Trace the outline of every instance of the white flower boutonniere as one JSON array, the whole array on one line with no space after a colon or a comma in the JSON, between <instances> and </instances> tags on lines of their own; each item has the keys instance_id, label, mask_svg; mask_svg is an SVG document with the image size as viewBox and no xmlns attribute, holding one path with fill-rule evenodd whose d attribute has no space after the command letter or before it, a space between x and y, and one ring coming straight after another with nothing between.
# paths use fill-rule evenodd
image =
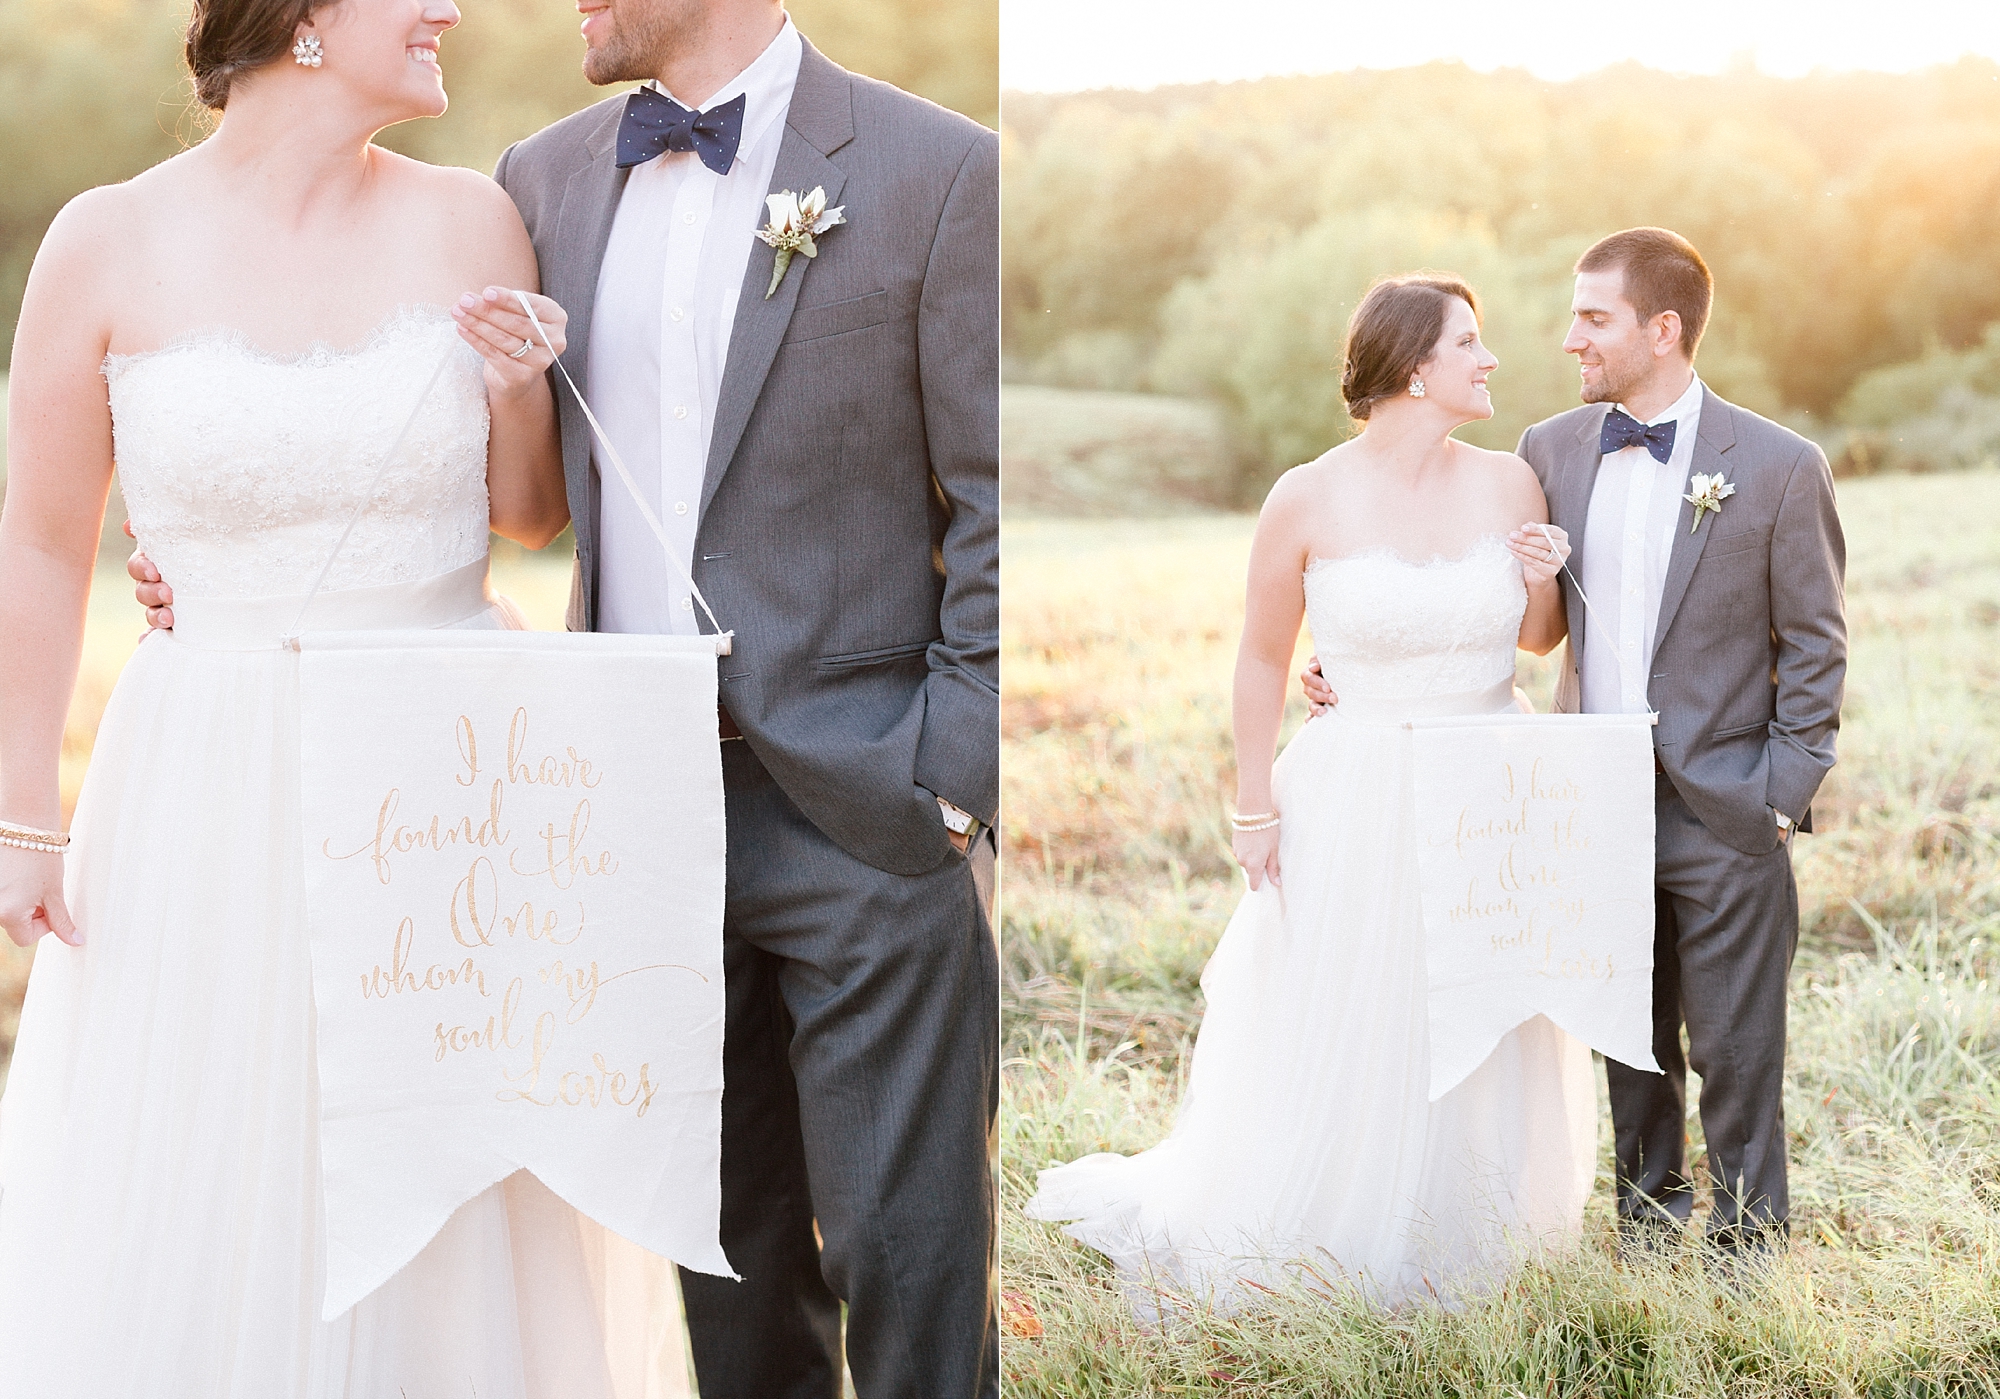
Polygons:
<instances>
[{"instance_id":1,"label":"white flower boutonniere","mask_svg":"<svg viewBox=\"0 0 2000 1399\"><path fill-rule=\"evenodd\" d=\"M1682 498L1695 506L1693 523L1690 530L1691 534L1697 529L1706 513L1713 512L1719 516L1722 509L1722 501L1735 493L1734 485L1726 481L1720 472L1713 475L1694 474L1690 479L1691 492Z\"/></svg>"},{"instance_id":2,"label":"white flower boutonniere","mask_svg":"<svg viewBox=\"0 0 2000 1399\"><path fill-rule=\"evenodd\" d=\"M754 235L776 251L773 274L764 299L770 299L782 281L795 251L810 259L817 255L816 238L844 222L844 206L826 208L826 196L823 187L817 187L802 197L791 191L783 191L766 197L770 221Z\"/></svg>"}]
</instances>

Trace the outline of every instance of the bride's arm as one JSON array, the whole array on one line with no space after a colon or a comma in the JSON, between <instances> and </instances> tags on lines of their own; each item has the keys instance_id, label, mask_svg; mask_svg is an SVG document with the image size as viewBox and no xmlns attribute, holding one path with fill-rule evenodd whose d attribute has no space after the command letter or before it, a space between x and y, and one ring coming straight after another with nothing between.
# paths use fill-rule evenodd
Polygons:
<instances>
[{"instance_id":1,"label":"bride's arm","mask_svg":"<svg viewBox=\"0 0 2000 1399\"><path fill-rule=\"evenodd\" d=\"M452 310L463 339L482 356L491 416L488 456L489 511L492 531L536 550L558 536L569 519L556 410L548 373L554 359L513 295L513 288L527 291L556 354L564 351L566 315L556 303L539 295L539 274L532 246L512 199L483 176L474 176L477 245L469 265L480 285L462 295ZM515 358L525 340L530 349Z\"/></svg>"},{"instance_id":2,"label":"bride's arm","mask_svg":"<svg viewBox=\"0 0 2000 1399\"><path fill-rule=\"evenodd\" d=\"M0 513L0 822L47 832L61 827L58 756L80 659L89 586L112 473L112 435L106 387L101 370L109 339L110 309L93 295L111 254L103 205L117 197L104 190L75 201L57 217L37 254L26 288L15 336L9 384L6 494ZM66 942L81 942L62 899L62 857L0 844L0 925L22 946L52 930Z\"/></svg>"},{"instance_id":3,"label":"bride's arm","mask_svg":"<svg viewBox=\"0 0 2000 1399\"><path fill-rule=\"evenodd\" d=\"M1305 516L1300 479L1295 471L1280 480L1266 500L1251 549L1246 592L1245 624L1235 669L1232 714L1238 775L1237 812L1245 818L1275 812L1272 772L1292 661L1303 614L1303 571L1307 549L1302 527ZM1266 876L1279 883L1278 832L1275 826L1262 831L1236 832L1232 845L1254 891Z\"/></svg>"},{"instance_id":4,"label":"bride's arm","mask_svg":"<svg viewBox=\"0 0 2000 1399\"><path fill-rule=\"evenodd\" d=\"M1544 656L1567 636L1567 616L1559 578L1571 550L1567 534L1550 522L1545 496L1531 466L1512 454L1498 454L1513 464L1506 483L1513 518L1524 522L1507 536L1508 547L1520 563L1527 592L1527 603L1517 641L1520 649Z\"/></svg>"}]
</instances>

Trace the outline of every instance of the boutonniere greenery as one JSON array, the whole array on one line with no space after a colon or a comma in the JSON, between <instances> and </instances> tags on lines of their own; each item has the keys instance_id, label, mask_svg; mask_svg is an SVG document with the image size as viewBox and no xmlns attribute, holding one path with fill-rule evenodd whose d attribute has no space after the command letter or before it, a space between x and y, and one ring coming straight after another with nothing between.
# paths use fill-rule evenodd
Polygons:
<instances>
[{"instance_id":1,"label":"boutonniere greenery","mask_svg":"<svg viewBox=\"0 0 2000 1399\"><path fill-rule=\"evenodd\" d=\"M774 271L764 299L770 299L784 278L794 253L801 253L809 259L817 255L816 239L834 227L845 223L844 206L826 208L826 196L823 187L816 187L803 197L790 190L767 196L769 222L754 235L775 250Z\"/></svg>"},{"instance_id":2,"label":"boutonniere greenery","mask_svg":"<svg viewBox=\"0 0 2000 1399\"><path fill-rule=\"evenodd\" d=\"M1725 480L1721 472L1711 475L1695 474L1690 479L1691 491L1682 498L1694 505L1694 519L1690 529L1691 534L1698 528L1705 514L1711 512L1721 514L1723 500L1735 493L1735 486Z\"/></svg>"}]
</instances>

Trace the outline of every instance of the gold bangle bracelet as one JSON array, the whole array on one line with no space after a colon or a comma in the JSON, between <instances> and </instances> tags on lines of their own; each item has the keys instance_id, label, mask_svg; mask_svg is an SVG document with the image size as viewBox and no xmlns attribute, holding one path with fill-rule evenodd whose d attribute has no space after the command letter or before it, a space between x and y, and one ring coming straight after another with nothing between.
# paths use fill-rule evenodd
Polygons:
<instances>
[{"instance_id":1,"label":"gold bangle bracelet","mask_svg":"<svg viewBox=\"0 0 2000 1399\"><path fill-rule=\"evenodd\" d=\"M1231 815L1229 819L1231 824L1240 827L1246 824L1251 824L1277 820L1280 814L1274 810L1262 813L1238 813Z\"/></svg>"}]
</instances>

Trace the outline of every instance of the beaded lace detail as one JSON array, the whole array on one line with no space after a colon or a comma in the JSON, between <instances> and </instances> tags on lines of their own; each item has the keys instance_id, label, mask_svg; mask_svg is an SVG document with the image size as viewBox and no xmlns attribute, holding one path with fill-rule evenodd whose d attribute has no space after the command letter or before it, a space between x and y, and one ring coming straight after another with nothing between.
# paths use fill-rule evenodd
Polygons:
<instances>
[{"instance_id":1,"label":"beaded lace detail","mask_svg":"<svg viewBox=\"0 0 2000 1399\"><path fill-rule=\"evenodd\" d=\"M1459 558L1412 563L1383 548L1341 558L1312 560L1303 577L1307 619L1324 675L1337 694L1359 698L1388 699L1464 693L1493 685L1514 675L1517 640L1527 601L1520 567L1498 535L1486 535Z\"/></svg>"},{"instance_id":2,"label":"beaded lace detail","mask_svg":"<svg viewBox=\"0 0 2000 1399\"><path fill-rule=\"evenodd\" d=\"M138 355L108 356L102 369L108 384L118 473L136 537L177 593L191 597L236 598L303 594L323 566L442 355L451 359L327 577L329 591L423 580L474 562L488 549L486 453L489 417L479 356L459 340L447 309L425 305L399 308L361 346L341 351L321 344L290 358L260 351L236 331L200 331Z\"/></svg>"}]
</instances>

